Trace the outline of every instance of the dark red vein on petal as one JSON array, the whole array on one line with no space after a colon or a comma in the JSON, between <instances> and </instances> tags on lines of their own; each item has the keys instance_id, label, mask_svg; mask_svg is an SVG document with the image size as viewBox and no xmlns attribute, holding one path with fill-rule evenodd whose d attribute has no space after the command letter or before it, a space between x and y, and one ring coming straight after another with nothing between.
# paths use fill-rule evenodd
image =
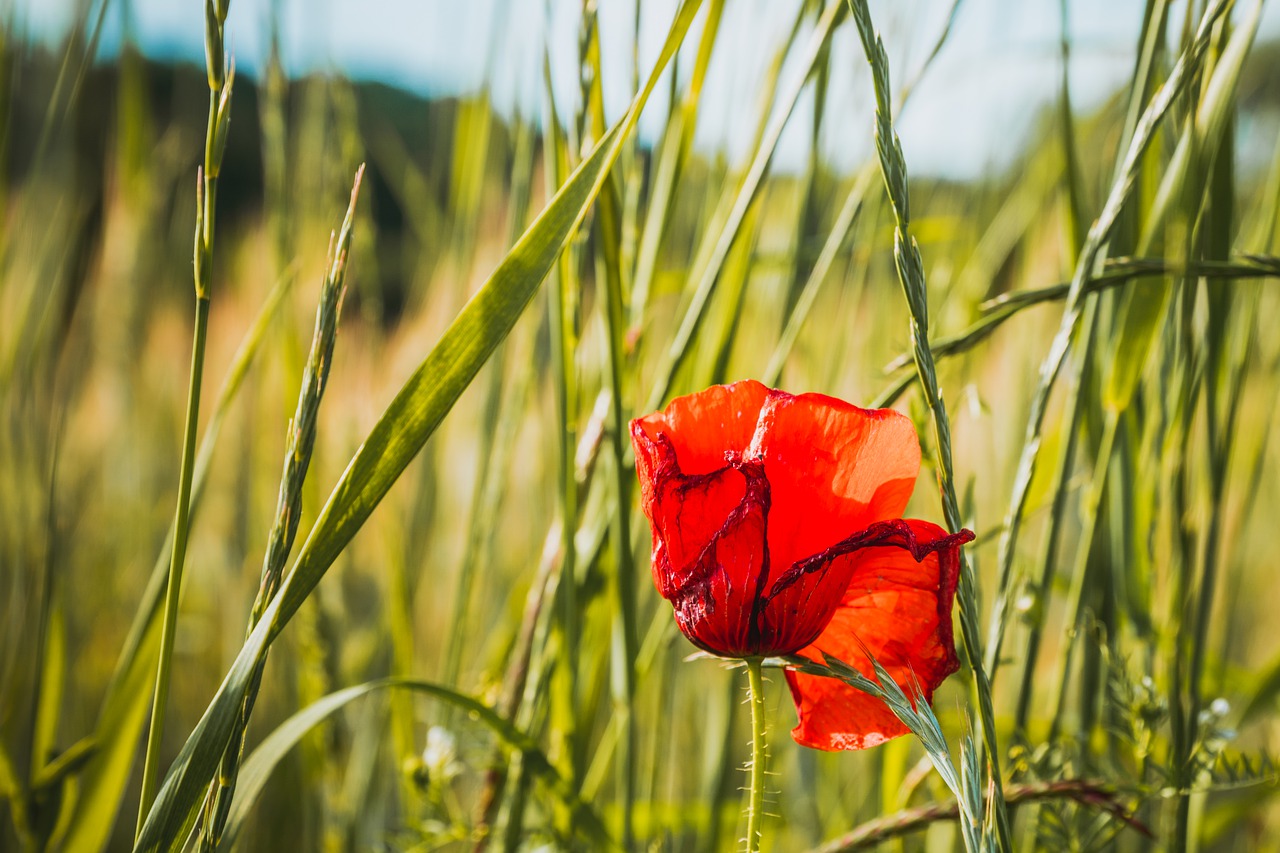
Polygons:
<instances>
[{"instance_id":1,"label":"dark red vein on petal","mask_svg":"<svg viewBox=\"0 0 1280 853\"><path fill-rule=\"evenodd\" d=\"M918 563L931 553L938 552L972 541L975 535L967 529L923 542L918 539L908 522L902 519L894 519L875 523L818 553L795 563L776 580L765 601L771 600L796 583L804 576L822 570L835 558L864 548L891 546L906 549Z\"/></svg>"}]
</instances>

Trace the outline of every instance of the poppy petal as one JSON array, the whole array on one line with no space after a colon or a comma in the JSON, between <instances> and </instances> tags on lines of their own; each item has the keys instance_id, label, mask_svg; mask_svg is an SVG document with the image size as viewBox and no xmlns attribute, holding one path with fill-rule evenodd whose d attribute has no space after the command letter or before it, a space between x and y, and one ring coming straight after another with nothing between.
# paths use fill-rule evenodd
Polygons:
<instances>
[{"instance_id":1,"label":"poppy petal","mask_svg":"<svg viewBox=\"0 0 1280 853\"><path fill-rule=\"evenodd\" d=\"M771 648L764 654L777 655L793 654L814 642L824 629L842 600L851 578L855 563L849 553L859 548L858 537L852 537L826 551L793 565L783 573L772 572L761 616L761 635L772 638Z\"/></svg>"},{"instance_id":2,"label":"poppy petal","mask_svg":"<svg viewBox=\"0 0 1280 853\"><path fill-rule=\"evenodd\" d=\"M717 536L721 535L730 519L742 503L747 491L747 479L740 471L727 467L719 471L693 477L673 477L659 484L648 507L653 533L655 581L660 593L669 599L689 582L689 577L704 552ZM657 571L660 562L664 564L661 578Z\"/></svg>"},{"instance_id":3,"label":"poppy petal","mask_svg":"<svg viewBox=\"0 0 1280 853\"><path fill-rule=\"evenodd\" d=\"M867 410L821 394L792 395L773 390L764 404L749 456L762 456L773 496L768 541L772 564L776 573L843 540L850 530L860 530L875 522L902 516L918 475L920 460L919 442L910 419L894 410Z\"/></svg>"},{"instance_id":4,"label":"poppy petal","mask_svg":"<svg viewBox=\"0 0 1280 853\"><path fill-rule=\"evenodd\" d=\"M760 653L756 613L768 575L768 554L764 545L769 491L760 465L744 464L708 474L664 483L653 505L652 525L654 533L653 570L657 590L673 604L678 627L693 643L715 654L740 657Z\"/></svg>"},{"instance_id":5,"label":"poppy petal","mask_svg":"<svg viewBox=\"0 0 1280 853\"><path fill-rule=\"evenodd\" d=\"M847 663L874 680L871 654L910 696L917 687L928 702L937 686L960 667L953 638L951 611L959 575L959 547L973 536L967 531L951 535L936 525L919 520L895 521L874 525L879 532L858 549L835 559L852 561L852 577L842 601L818 639L799 654L820 662L824 652ZM787 677L800 721L791 734L800 745L829 750L869 748L908 731L882 701L833 679L788 671Z\"/></svg>"},{"instance_id":6,"label":"poppy petal","mask_svg":"<svg viewBox=\"0 0 1280 853\"><path fill-rule=\"evenodd\" d=\"M727 452L741 453L746 450L755 431L762 406L770 391L767 387L753 380L745 380L728 385L713 386L703 391L674 399L665 410L631 421L633 444L636 445L638 469L642 481L652 476L652 469L645 470L638 439L641 434L653 443L663 434L671 441L682 473L689 476L713 472L725 466Z\"/></svg>"}]
</instances>

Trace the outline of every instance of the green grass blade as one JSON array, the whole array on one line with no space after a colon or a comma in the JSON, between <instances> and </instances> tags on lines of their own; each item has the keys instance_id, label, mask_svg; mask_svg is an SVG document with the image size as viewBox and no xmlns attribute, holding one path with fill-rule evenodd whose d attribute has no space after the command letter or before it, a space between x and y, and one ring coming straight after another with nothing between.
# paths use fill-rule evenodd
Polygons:
<instances>
[{"instance_id":1,"label":"green grass blade","mask_svg":"<svg viewBox=\"0 0 1280 853\"><path fill-rule=\"evenodd\" d=\"M869 163L859 173L837 216L834 224L799 294L760 381L773 388L780 381L783 369L835 260L846 242L862 208L865 196L878 172L875 163Z\"/></svg>"},{"instance_id":2,"label":"green grass blade","mask_svg":"<svg viewBox=\"0 0 1280 853\"><path fill-rule=\"evenodd\" d=\"M230 850L275 769L285 757L309 732L356 699L384 690L405 690L434 697L466 713L470 718L486 727L509 749L521 753L524 765L547 784L554 794L576 813L579 825L596 849L612 849L616 848L601 818L589 804L576 797L564 779L530 736L507 721L493 709L476 699L437 683L401 678L388 678L369 682L335 692L313 703L295 714L275 729L243 763L237 788L219 850Z\"/></svg>"},{"instance_id":3,"label":"green grass blade","mask_svg":"<svg viewBox=\"0 0 1280 853\"><path fill-rule=\"evenodd\" d=\"M635 781L633 756L636 737L632 705L635 693L635 662L637 651L637 583L633 555L631 523L631 467L626 464L627 432L625 373L625 300L622 275L621 231L623 226L621 204L614 191L615 181L610 181L604 188L597 225L601 248L600 266L604 267L605 299L604 309L607 340L608 386L611 390L609 440L612 456L612 496L619 508L610 530L616 568L613 579L614 607L611 629L611 686L619 736L617 770L618 795L623 816L621 838L624 847L631 847Z\"/></svg>"},{"instance_id":4,"label":"green grass blade","mask_svg":"<svg viewBox=\"0 0 1280 853\"><path fill-rule=\"evenodd\" d=\"M742 180L723 226L715 234L707 261L701 268L687 311L657 370L655 386L643 409L648 410L658 409L669 395L677 372L691 351L694 338L705 316L707 306L718 281L724 262L737 238L748 211L756 197L786 123L826 42L830 37L843 6L839 0L833 0L824 10L806 49L798 72L784 92L780 102L782 107L776 110L760 141L747 173Z\"/></svg>"},{"instance_id":5,"label":"green grass blade","mask_svg":"<svg viewBox=\"0 0 1280 853\"><path fill-rule=\"evenodd\" d=\"M1184 91L1203 59L1214 23L1228 10L1230 0L1219 0L1205 11L1196 37L1180 58L1163 86L1153 95L1136 127L1100 215L1090 229L1076 265L1059 328L1042 363L1039 382L1032 399L1013 490L999 546L999 581L996 604L991 615L986 652L989 667L998 661L1012 597L1011 581L1013 561L1027 498L1038 460L1042 428L1053 384L1068 352L1083 311L1086 286L1123 209L1131 195L1138 166L1153 138L1157 127L1177 96Z\"/></svg>"},{"instance_id":6,"label":"green grass blade","mask_svg":"<svg viewBox=\"0 0 1280 853\"><path fill-rule=\"evenodd\" d=\"M139 837L137 850L161 849L184 837L230 736L238 708L257 665L271 640L286 624L411 461L530 302L564 246L583 220L666 63L677 49L700 2L688 0L679 11L652 74L623 119L605 136L467 305L397 395L354 456L311 530L283 587L244 646L208 708L175 761Z\"/></svg>"},{"instance_id":7,"label":"green grass blade","mask_svg":"<svg viewBox=\"0 0 1280 853\"><path fill-rule=\"evenodd\" d=\"M679 109L673 109L669 118L657 162L652 194L638 245L629 321L631 328L636 331L642 327L660 247L674 205L675 193L684 164L692 147L703 83L717 37L724 0L710 0L689 84Z\"/></svg>"},{"instance_id":8,"label":"green grass blade","mask_svg":"<svg viewBox=\"0 0 1280 853\"><path fill-rule=\"evenodd\" d=\"M159 649L159 606L164 596L172 534L172 524L154 566L99 712L93 738L96 748L82 775L81 790L72 807L69 833L61 848L67 852L104 850L126 790L150 696L150 683ZM239 346L219 392L197 453L192 487L191 524L196 521L212 458L223 423L285 298L297 277L291 267L273 288Z\"/></svg>"},{"instance_id":9,"label":"green grass blade","mask_svg":"<svg viewBox=\"0 0 1280 853\"><path fill-rule=\"evenodd\" d=\"M1162 249L1166 222L1173 206L1186 210L1198 209L1207 166L1216 156L1235 104L1235 95L1244 61L1256 35L1262 3L1256 3L1246 23L1232 34L1227 46L1214 68L1192 126L1182 134L1174 159L1167 170L1138 249L1142 255ZM1172 289L1160 280L1142 279L1127 291L1122 308L1122 329L1104 394L1104 402L1111 411L1122 411L1132 398L1152 351L1157 332L1165 315Z\"/></svg>"},{"instance_id":10,"label":"green grass blade","mask_svg":"<svg viewBox=\"0 0 1280 853\"><path fill-rule=\"evenodd\" d=\"M184 746L139 837L137 849L159 849L180 838L216 766L250 677L271 638L270 629L281 630L440 422L495 347L501 342L530 300L568 238L588 208L616 132L605 140L543 213L464 310L398 394L355 455L308 536L283 587L248 640L205 715Z\"/></svg>"}]
</instances>

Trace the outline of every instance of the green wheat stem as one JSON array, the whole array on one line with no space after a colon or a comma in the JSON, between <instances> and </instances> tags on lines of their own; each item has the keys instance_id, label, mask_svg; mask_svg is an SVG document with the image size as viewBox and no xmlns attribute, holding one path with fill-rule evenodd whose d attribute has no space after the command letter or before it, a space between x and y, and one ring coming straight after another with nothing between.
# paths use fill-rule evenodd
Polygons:
<instances>
[{"instance_id":1,"label":"green wheat stem","mask_svg":"<svg viewBox=\"0 0 1280 853\"><path fill-rule=\"evenodd\" d=\"M1203 702L1202 679L1206 659L1209 627L1213 612L1223 559L1222 548L1226 483L1235 446L1234 435L1248 359L1253 347L1255 325L1244 299L1245 294L1210 292L1201 284L1208 316L1202 333L1206 360L1204 404L1206 489L1210 511L1201 536L1201 578L1197 589L1188 677L1189 721L1197 726ZM1219 258L1229 254L1236 225L1234 216L1236 175L1234 115L1240 107L1227 105L1219 140L1210 135L1209 145L1218 142L1206 174L1206 215L1197 226L1201 231L1201 254ZM1234 57L1249 49L1255 36L1262 3L1253 4L1249 18L1234 33L1224 26L1226 44L1220 61L1225 68L1240 68ZM1246 329L1234 335L1229 323L1232 316L1239 316ZM1214 106L1221 102L1209 96L1207 127L1213 127ZM1212 94L1213 80L1207 87Z\"/></svg>"},{"instance_id":2,"label":"green wheat stem","mask_svg":"<svg viewBox=\"0 0 1280 853\"><path fill-rule=\"evenodd\" d=\"M1126 284L1133 277L1139 275L1162 275L1180 273L1213 281L1226 281L1243 278L1280 277L1280 257L1257 254L1243 254L1228 260L1193 260L1189 263L1156 257L1123 257L1106 259L1103 266L1104 272L1087 280L1085 286L1086 293L1094 293ZM981 310L989 312L1008 307L1033 305L1064 298L1070 290L1070 281L1043 288L1014 291L989 300L981 305Z\"/></svg>"},{"instance_id":3,"label":"green wheat stem","mask_svg":"<svg viewBox=\"0 0 1280 853\"><path fill-rule=\"evenodd\" d=\"M625 309L621 278L620 235L622 225L618 199L611 191L615 185L610 181L604 186L600 200L598 222L602 248L601 265L605 267L605 317L607 336L608 385L610 389L609 428L615 494L618 510L611 529L616 566L614 585L616 611L611 628L612 658L612 689L619 730L617 780L622 808L622 845L631 847L635 780L633 761L635 738L633 703L635 694L637 639L635 590L636 582L631 533L631 466L627 464L627 422L623 408L625 357Z\"/></svg>"},{"instance_id":4,"label":"green wheat stem","mask_svg":"<svg viewBox=\"0 0 1280 853\"><path fill-rule=\"evenodd\" d=\"M766 730L762 659L755 657L745 659L748 682L749 701L751 706L752 746L747 810L746 853L759 853L761 841L760 826L763 816L763 801L766 758Z\"/></svg>"},{"instance_id":5,"label":"green wheat stem","mask_svg":"<svg viewBox=\"0 0 1280 853\"><path fill-rule=\"evenodd\" d=\"M705 261L695 262L694 287L686 312L657 369L655 383L644 407L645 411L659 408L668 397L678 371L695 348L691 344L706 316L708 304L719 280L726 259L737 238L743 222L757 197L783 131L808 79L807 73L794 77L783 92L772 118L766 127L722 225L714 234L714 242L710 242ZM839 18L840 0L833 0L824 10L800 60L801 68L811 68Z\"/></svg>"},{"instance_id":6,"label":"green wheat stem","mask_svg":"<svg viewBox=\"0 0 1280 853\"><path fill-rule=\"evenodd\" d=\"M194 285L196 301L192 357L177 506L159 655L135 834L140 833L159 786L159 762L172 662L172 655L188 536L191 490L208 318L218 176L227 138L230 115L230 101L234 80L234 67L225 57L223 33L230 0L205 0L205 40L209 106L202 167L197 170L197 211L194 241Z\"/></svg>"},{"instance_id":7,"label":"green wheat stem","mask_svg":"<svg viewBox=\"0 0 1280 853\"><path fill-rule=\"evenodd\" d=\"M1234 446L1228 438L1235 434L1245 378L1245 366L1256 344L1256 325L1250 322L1242 333L1244 339L1233 374L1228 377L1226 412L1221 422L1212 414L1218 395L1214 381L1210 380L1211 391L1207 395L1206 404L1207 422L1214 425L1208 429L1207 444L1209 475L1210 504L1213 508L1203 540L1202 549L1203 568L1200 589L1197 597L1195 626L1189 680L1193 693L1193 710L1198 714L1201 703L1199 686L1203 670L1209 622L1212 614L1220 560L1219 551L1224 523L1226 487Z\"/></svg>"},{"instance_id":8,"label":"green wheat stem","mask_svg":"<svg viewBox=\"0 0 1280 853\"><path fill-rule=\"evenodd\" d=\"M190 501L195 457L196 430L198 419L209 310L209 298L205 295L196 297L195 323L179 485L179 492L174 524L174 531L161 633L161 644L142 781L142 792L139 804L137 830L140 830L158 789L159 754L163 733L163 720L168 698L172 656L184 561L188 537Z\"/></svg>"},{"instance_id":9,"label":"green wheat stem","mask_svg":"<svg viewBox=\"0 0 1280 853\"><path fill-rule=\"evenodd\" d=\"M1168 655L1171 735L1169 760L1172 780L1178 792L1174 804L1173 834L1168 848L1176 852L1189 850L1190 816L1189 776L1196 724L1183 700L1189 691L1187 664L1190 643L1178 627L1191 623L1196 547L1191 491L1194 480L1183 461L1191 457L1192 425L1203 376L1191 350L1193 300L1189 298L1189 282L1181 281L1174 310L1176 318L1169 346L1174 350L1178 371L1170 384L1175 408L1170 419L1176 439L1168 441L1166 465L1172 467L1172 539L1175 569L1172 573L1172 593L1169 599L1170 651Z\"/></svg>"},{"instance_id":10,"label":"green wheat stem","mask_svg":"<svg viewBox=\"0 0 1280 853\"><path fill-rule=\"evenodd\" d=\"M579 605L575 535L579 514L575 451L577 440L578 397L577 364L578 296L575 246L569 244L559 255L551 278L547 304L557 422L557 504L564 522L561 528L561 554L552 637L557 640L556 652L559 656L553 671L554 736L561 770L576 790L580 782L577 762L579 735L576 715L579 675ZM570 142L565 138L551 83L550 54L543 51L543 73L547 109L544 157L547 178L555 189L563 185L572 171L569 159ZM573 815L564 815L564 829L572 834Z\"/></svg>"},{"instance_id":11,"label":"green wheat stem","mask_svg":"<svg viewBox=\"0 0 1280 853\"><path fill-rule=\"evenodd\" d=\"M503 393L514 385L513 399L523 399L531 367L528 359L515 359L515 378L510 378L505 364L508 345L504 342L494 353L482 416L482 429L475 478L476 485L469 513L468 527L453 603L450 635L447 642L443 683L458 684L469 635L469 609L475 587L493 537L495 522L503 492L501 475L514 441L511 433L517 428L516 419L503 402ZM514 245L525 228L534 168L534 128L530 123L522 121L518 124L512 172L507 244ZM454 716L453 708L444 711L444 721L451 722Z\"/></svg>"},{"instance_id":12,"label":"green wheat stem","mask_svg":"<svg viewBox=\"0 0 1280 853\"><path fill-rule=\"evenodd\" d=\"M349 206L340 231L331 237L330 258L317 309L313 336L293 419L290 423L275 516L264 555L259 588L253 604L245 636L252 633L271 599L279 589L288 557L294 543L302 512L302 492L314 448L319 407L327 385L346 285L345 278L355 212L364 170L362 165L355 175ZM249 720L255 704L266 662L265 656L258 663L227 750L223 754L218 775L207 794L199 830L199 850L212 851L219 845L234 795Z\"/></svg>"},{"instance_id":13,"label":"green wheat stem","mask_svg":"<svg viewBox=\"0 0 1280 853\"><path fill-rule=\"evenodd\" d=\"M954 532L964 527L955 490L949 417L938 386L934 356L928 342L928 299L922 261L917 245L910 232L910 216L906 161L892 123L888 60L881 39L876 35L866 0L848 0L867 60L871 67L876 101L876 145L884 180L896 221L894 236L896 266L911 317L910 324L915 359L924 397L932 416L944 513L948 527ZM978 630L980 615L972 569L962 554L959 590L962 640L973 670L980 712L978 724L985 754L986 787L991 791L990 806L1000 850L1011 850L1011 834L1004 798L1000 754L995 728L994 708Z\"/></svg>"},{"instance_id":14,"label":"green wheat stem","mask_svg":"<svg viewBox=\"0 0 1280 853\"><path fill-rule=\"evenodd\" d=\"M626 214L622 182L616 175L608 176L597 199L595 266L598 280L604 284L603 316L606 333L606 379L608 415L600 420L610 436L614 498L619 509L609 529L615 564L613 583L613 616L610 626L610 690L617 738L616 783L621 815L620 842L624 850L634 847L632 818L635 796L635 777L633 762L636 729L633 714L635 690L636 625L635 574L632 556L630 483L632 475L625 456L629 446L624 404L626 312L625 245ZM596 139L606 132L601 67L601 50L598 20L594 5L583 5L584 47L582 55L584 125Z\"/></svg>"},{"instance_id":15,"label":"green wheat stem","mask_svg":"<svg viewBox=\"0 0 1280 853\"><path fill-rule=\"evenodd\" d=\"M1049 598L1058 545L1063 532L1068 496L1071 492L1067 482L1075 460L1081 427L1083 386L1090 371L1094 350L1092 343L1098 325L1096 298L1086 308L1083 336L1077 342L1080 363L1071 383L1062 420L1065 435L1054 478L1049 528L1039 553L1040 574L1035 587L1036 604L1028 631L1016 706L1014 729L1015 737L1026 737L1036 663L1043 634L1047 602Z\"/></svg>"},{"instance_id":16,"label":"green wheat stem","mask_svg":"<svg viewBox=\"0 0 1280 853\"><path fill-rule=\"evenodd\" d=\"M520 718L529 680L537 681L540 677L540 662L534 660L536 643L543 623L543 612L554 593L552 586L560 558L558 545L562 540L560 528L561 523L558 519L548 531L538 569L527 596L526 603L511 660L504 678L497 712L506 720L515 721ZM509 775L519 780L521 771L519 756L509 765L504 763L501 755L495 755L487 772L476 810L475 843L473 850L479 853L487 850L502 803L502 796Z\"/></svg>"},{"instance_id":17,"label":"green wheat stem","mask_svg":"<svg viewBox=\"0 0 1280 853\"><path fill-rule=\"evenodd\" d=\"M1035 603L1029 621L1026 650L1022 660L1021 677L1015 709L1014 739L1025 739L1032 694L1032 682L1044 629L1047 605L1070 492L1067 482L1074 465L1080 433L1082 390L1093 362L1093 339L1097 329L1099 297L1094 296L1086 302L1083 334L1076 342L1079 365L1069 389L1062 420L1065 437L1057 462L1052 487L1053 498L1047 530L1040 548L1038 563L1040 570L1035 589ZM1070 84L1070 41L1069 8L1066 0L1059 2L1059 48L1061 59L1060 77L1059 122L1065 171L1066 211L1065 226L1072 255L1078 257L1083 250L1087 230L1080 162ZM1063 654L1070 655L1069 647ZM1131 118L1137 120L1136 111Z\"/></svg>"},{"instance_id":18,"label":"green wheat stem","mask_svg":"<svg viewBox=\"0 0 1280 853\"><path fill-rule=\"evenodd\" d=\"M1132 284L1134 276L1184 273L1224 284L1236 279L1280 278L1280 258L1272 256L1244 255L1231 262L1195 262L1190 264L1157 258L1120 258L1106 260L1101 274L1088 278L1083 286L1084 295L1089 295ZM1039 288L1014 291L983 303L981 308L987 314L957 334L932 340L930 348L936 360L968 352L987 339L1000 327L1027 308L1047 302L1064 300L1070 294L1071 282ZM904 371L871 403L873 408L889 407L919 379L917 372L904 370L913 360L912 352L904 352L886 366L886 372Z\"/></svg>"},{"instance_id":19,"label":"green wheat stem","mask_svg":"<svg viewBox=\"0 0 1280 853\"><path fill-rule=\"evenodd\" d=\"M835 260L853 228L875 174L875 167L869 164L858 175L840 210L816 261L810 270L807 279L799 292L788 316L782 332L761 378L764 384L773 387L780 381L783 369L814 305L822 285L827 278Z\"/></svg>"},{"instance_id":20,"label":"green wheat stem","mask_svg":"<svg viewBox=\"0 0 1280 853\"><path fill-rule=\"evenodd\" d=\"M1143 155L1154 137L1157 126L1174 101L1189 85L1208 47L1214 24L1231 4L1230 0L1219 0L1205 11L1193 42L1180 57L1165 82L1152 97L1137 124L1101 212L1089 230L1075 267L1059 328L1041 365L1038 383L1031 401L1021 454L999 548L997 597L989 625L986 662L989 671L999 658L1012 596L1013 559L1041 446L1042 430L1053 385L1069 350L1084 309L1087 281L1094 274L1121 213L1130 197Z\"/></svg>"},{"instance_id":21,"label":"green wheat stem","mask_svg":"<svg viewBox=\"0 0 1280 853\"><path fill-rule=\"evenodd\" d=\"M703 82L713 51L725 0L710 0L688 85L678 108L672 110L657 157L648 209L637 246L630 306L629 326L638 332L643 327L659 253L675 204L676 192L683 169L692 147ZM678 75L671 75L671 82L674 87Z\"/></svg>"},{"instance_id":22,"label":"green wheat stem","mask_svg":"<svg viewBox=\"0 0 1280 853\"><path fill-rule=\"evenodd\" d=\"M1059 736L1066 707L1067 686L1075 649L1079 642L1078 633L1084 609L1084 597L1088 588L1089 558L1107 478L1119 423L1119 413L1108 409L1101 443L1095 461L1095 466L1082 512L1083 524L1079 537L1067 606L1068 610L1063 624L1064 637L1060 654L1059 680L1052 682L1058 686L1058 694L1047 740L1052 744ZM1089 732L1080 732L1081 741L1087 742Z\"/></svg>"}]
</instances>

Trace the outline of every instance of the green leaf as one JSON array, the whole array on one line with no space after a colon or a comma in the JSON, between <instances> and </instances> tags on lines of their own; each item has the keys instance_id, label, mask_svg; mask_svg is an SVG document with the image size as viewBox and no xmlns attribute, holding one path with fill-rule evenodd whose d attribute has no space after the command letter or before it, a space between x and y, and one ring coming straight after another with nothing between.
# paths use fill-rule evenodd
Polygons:
<instances>
[{"instance_id":1,"label":"green leaf","mask_svg":"<svg viewBox=\"0 0 1280 853\"><path fill-rule=\"evenodd\" d=\"M1170 215L1177 208L1186 222L1191 222L1202 203L1205 182L1211 164L1229 127L1241 70L1255 38L1260 17L1261 3L1256 3L1247 22L1234 33L1214 68L1190 128L1183 133L1162 182L1138 247L1138 254L1180 254L1180 247L1165 248L1164 237ZM1167 279L1144 278L1136 281L1126 294L1121 310L1122 326L1103 397L1104 405L1112 412L1123 411L1129 404L1152 351L1157 332L1161 326L1172 290Z\"/></svg>"},{"instance_id":2,"label":"green leaf","mask_svg":"<svg viewBox=\"0 0 1280 853\"><path fill-rule=\"evenodd\" d=\"M1240 719L1240 725L1243 726L1273 709L1280 694L1280 655L1263 667L1260 667L1253 681L1251 692L1246 701Z\"/></svg>"},{"instance_id":3,"label":"green leaf","mask_svg":"<svg viewBox=\"0 0 1280 853\"><path fill-rule=\"evenodd\" d=\"M488 706L473 698L436 683L400 678L388 678L368 682L333 693L318 700L295 714L274 730L244 762L220 848L229 851L271 775L282 759L315 727L354 700L383 689L400 689L427 694L463 710L474 720L487 727L510 749L520 752L527 768L546 783L563 803L577 815L577 826L589 835L595 849L616 847L599 815L578 797L529 735L517 728Z\"/></svg>"},{"instance_id":4,"label":"green leaf","mask_svg":"<svg viewBox=\"0 0 1280 853\"><path fill-rule=\"evenodd\" d=\"M759 127L750 163L746 172L726 193L697 251L691 270L690 280L696 282L679 326L668 347L656 372L655 384L643 408L647 411L659 408L669 397L678 371L693 350L695 341L731 249L739 237L748 212L757 199L763 182L786 125L805 87L810 74L832 34L844 7L842 0L833 0L825 8L799 60L799 69L790 80L772 113L764 111L767 121ZM778 61L772 69L774 75L781 74L783 62ZM803 17L803 7L797 25Z\"/></svg>"},{"instance_id":5,"label":"green leaf","mask_svg":"<svg viewBox=\"0 0 1280 853\"><path fill-rule=\"evenodd\" d=\"M106 847L129 781L140 736L150 704L160 637L159 605L165 593L173 532L172 525L162 546L100 710L93 738L96 750L82 773L80 794L71 805L69 834L60 848L69 853L100 851ZM292 267L275 284L234 356L202 438L195 465L192 490L191 523L195 521L217 439L226 416L281 305L297 278Z\"/></svg>"},{"instance_id":6,"label":"green leaf","mask_svg":"<svg viewBox=\"0 0 1280 853\"><path fill-rule=\"evenodd\" d=\"M195 820L204 790L212 778L229 739L251 676L270 643L290 619L414 457L527 306L563 248L583 220L662 71L679 46L701 0L686 0L678 13L650 77L624 117L601 140L463 310L394 399L348 465L302 547L286 581L243 646L217 693L173 764L137 840L136 850L155 850L180 846Z\"/></svg>"}]
</instances>

